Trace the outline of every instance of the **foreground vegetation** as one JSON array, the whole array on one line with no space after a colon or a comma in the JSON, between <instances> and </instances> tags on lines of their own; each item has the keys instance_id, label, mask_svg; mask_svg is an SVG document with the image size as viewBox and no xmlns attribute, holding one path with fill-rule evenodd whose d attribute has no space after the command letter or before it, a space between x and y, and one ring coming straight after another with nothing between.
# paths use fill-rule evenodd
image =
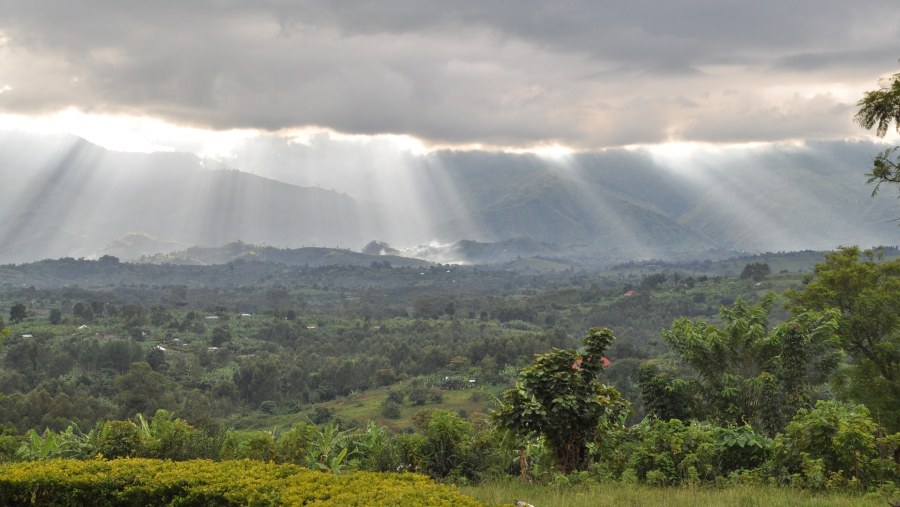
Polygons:
<instances>
[{"instance_id":1,"label":"foreground vegetation","mask_svg":"<svg viewBox=\"0 0 900 507\"><path fill-rule=\"evenodd\" d=\"M589 505L604 506L629 506L664 505L673 507L734 505L739 506L862 506L883 506L885 496L876 492L865 496L831 493L818 493L790 488L778 488L756 485L725 485L717 487L690 487L661 489L637 484L616 482L596 483L577 475L548 484L524 484L518 481L488 482L459 489L437 485L421 475L359 472L349 475L320 474L297 466L267 464L254 461L195 461L173 462L144 459L124 459L109 461L93 459L84 461L62 460L0 465L0 501L5 505L27 505L60 506L89 504L96 505L315 505L454 506L509 505L515 499L523 499L535 505L561 507Z\"/></svg>"},{"instance_id":2,"label":"foreground vegetation","mask_svg":"<svg viewBox=\"0 0 900 507\"><path fill-rule=\"evenodd\" d=\"M597 483L572 481L574 485L564 481L548 484L525 484L507 481L503 482L489 482L477 485L460 487L462 492L488 504L511 505L511 499L522 499L536 506L575 507L591 506L602 507L637 507L654 506L677 507L711 507L728 506L751 507L885 507L885 495L876 493L864 496L849 494L813 492L799 489L753 485L731 485L716 487L680 487L662 488L643 485L617 482Z\"/></svg>"},{"instance_id":3,"label":"foreground vegetation","mask_svg":"<svg viewBox=\"0 0 900 507\"><path fill-rule=\"evenodd\" d=\"M435 484L423 476L412 474L384 474L360 472L352 475L340 476L317 473L304 468L290 465L276 465L250 461L197 461L169 462L141 459L110 460L59 460L0 466L0 503L7 505L69 506L74 505L170 505L265 506L288 505L332 506L365 505L416 507L443 506L477 507L483 504L448 487Z\"/></svg>"}]
</instances>

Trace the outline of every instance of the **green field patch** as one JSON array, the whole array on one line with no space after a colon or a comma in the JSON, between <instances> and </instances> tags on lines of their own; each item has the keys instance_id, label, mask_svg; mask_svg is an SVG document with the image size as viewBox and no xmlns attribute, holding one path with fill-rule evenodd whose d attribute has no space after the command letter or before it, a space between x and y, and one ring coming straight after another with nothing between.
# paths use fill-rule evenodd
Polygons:
<instances>
[{"instance_id":1,"label":"green field patch","mask_svg":"<svg viewBox=\"0 0 900 507\"><path fill-rule=\"evenodd\" d=\"M614 482L597 484L592 482L568 484L576 479L561 477L560 483L540 484L525 484L512 480L461 487L461 491L481 501L494 504L513 504L513 500L520 499L538 507L581 507L589 505L596 507L634 507L655 506L678 507L718 507L723 506L754 507L884 507L890 499L879 492L867 495L820 493L784 487L739 485L735 486L701 488L695 487L680 487L664 488Z\"/></svg>"}]
</instances>

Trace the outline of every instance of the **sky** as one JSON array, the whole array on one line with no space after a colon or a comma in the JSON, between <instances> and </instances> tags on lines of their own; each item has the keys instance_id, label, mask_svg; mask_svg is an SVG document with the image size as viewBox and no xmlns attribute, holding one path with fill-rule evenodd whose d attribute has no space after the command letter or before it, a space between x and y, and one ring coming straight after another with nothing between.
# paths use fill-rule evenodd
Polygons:
<instances>
[{"instance_id":1,"label":"sky","mask_svg":"<svg viewBox=\"0 0 900 507\"><path fill-rule=\"evenodd\" d=\"M629 0L505 0L249 1L7 0L0 2L0 128L73 132L108 148L135 151L177 150L224 157L245 139L273 136L305 141L323 133L337 140L386 142L415 154L437 148L486 149L556 153L664 143L733 144L858 138L870 135L851 122L857 100L882 77L900 71L900 7L895 0Z\"/></svg>"}]
</instances>

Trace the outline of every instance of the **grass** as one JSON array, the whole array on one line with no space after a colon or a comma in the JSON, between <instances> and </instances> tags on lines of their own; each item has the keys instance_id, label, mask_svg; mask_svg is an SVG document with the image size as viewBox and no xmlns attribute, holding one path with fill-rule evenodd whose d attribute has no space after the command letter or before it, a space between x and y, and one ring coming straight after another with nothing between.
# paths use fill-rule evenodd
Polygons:
<instances>
[{"instance_id":1,"label":"grass","mask_svg":"<svg viewBox=\"0 0 900 507\"><path fill-rule=\"evenodd\" d=\"M430 409L438 409L456 412L463 410L471 414L476 413L488 413L491 409L496 408L496 403L493 398L501 388L493 386L487 386L484 394L478 402L471 399L475 389L449 390L442 391L443 399L440 403L429 402L423 405L415 405L406 400L400 408L400 417L396 419L390 419L383 416L380 409L381 403L387 396L390 389L402 390L406 387L406 383L399 383L388 388L382 387L359 392L347 397L342 397L322 405L330 409L334 415L348 421L362 422L371 420L380 426L388 427L395 432L413 426L412 418L420 411Z\"/></svg>"},{"instance_id":2,"label":"grass","mask_svg":"<svg viewBox=\"0 0 900 507\"><path fill-rule=\"evenodd\" d=\"M718 488L664 488L618 483L586 484L558 486L551 484L522 484L516 481L504 481L461 487L460 491L485 503L496 505L512 505L515 499L525 500L536 507L578 507L589 506L642 507L646 506L661 507L730 506L745 507L884 507L888 500L897 501L877 494L863 496L850 494L820 493L797 489L762 486L733 486Z\"/></svg>"},{"instance_id":3,"label":"grass","mask_svg":"<svg viewBox=\"0 0 900 507\"><path fill-rule=\"evenodd\" d=\"M346 423L364 427L367 421L371 421L394 432L399 432L414 426L413 419L416 414L424 410L440 409L458 413L464 411L470 415L487 414L498 406L495 398L507 387L503 386L486 385L474 389L448 390L442 391L443 398L441 402L430 401L423 405L416 405L405 399L400 408L400 417L396 419L385 418L381 412L381 404L391 390L403 391L409 387L409 381L402 381L391 386L368 389L330 401L312 405L301 411L268 415L257 411L229 420L232 426L239 429L257 429L288 428L297 422L307 422L317 406L329 409L334 417ZM471 399L476 391L483 393L476 400Z\"/></svg>"}]
</instances>

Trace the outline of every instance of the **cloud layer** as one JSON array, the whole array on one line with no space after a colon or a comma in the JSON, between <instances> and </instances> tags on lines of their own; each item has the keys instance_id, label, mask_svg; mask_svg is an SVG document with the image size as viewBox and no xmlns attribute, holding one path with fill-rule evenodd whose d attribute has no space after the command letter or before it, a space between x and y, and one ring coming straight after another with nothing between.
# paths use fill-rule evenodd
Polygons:
<instances>
[{"instance_id":1,"label":"cloud layer","mask_svg":"<svg viewBox=\"0 0 900 507\"><path fill-rule=\"evenodd\" d=\"M900 13L894 0L763 0L756 2L724 0L636 0L625 2L588 0L500 1L387 0L347 2L301 1L179 1L139 2L58 0L39 2L4 2L0 7L0 113L47 114L71 107L90 113L147 116L201 128L282 130L315 126L353 134L406 134L434 144L508 146L560 144L586 149L671 140L730 142L841 138L861 133L850 121L861 91L873 87L877 77L896 70L900 44Z\"/></svg>"}]
</instances>

